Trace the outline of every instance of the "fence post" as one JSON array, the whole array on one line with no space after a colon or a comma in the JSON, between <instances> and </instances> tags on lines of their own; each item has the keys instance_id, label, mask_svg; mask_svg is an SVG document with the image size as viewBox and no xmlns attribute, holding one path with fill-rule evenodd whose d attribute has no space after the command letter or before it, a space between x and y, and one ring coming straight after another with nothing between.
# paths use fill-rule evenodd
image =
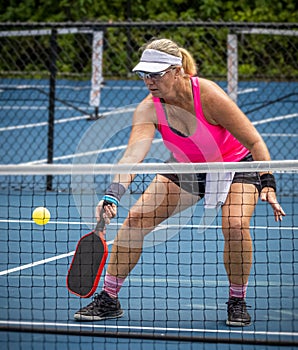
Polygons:
<instances>
[{"instance_id":1,"label":"fence post","mask_svg":"<svg viewBox=\"0 0 298 350\"><path fill-rule=\"evenodd\" d=\"M228 83L227 90L230 97L236 104L237 102L238 86L238 51L237 34L228 34L227 43L227 77Z\"/></svg>"},{"instance_id":2,"label":"fence post","mask_svg":"<svg viewBox=\"0 0 298 350\"><path fill-rule=\"evenodd\" d=\"M50 43L49 64L49 71L50 75L49 82L49 91L48 124L48 137L47 158L47 163L52 165L53 161L54 135L55 106L56 81L57 68L56 64L57 54L57 29L51 29ZM47 175L47 190L52 190L52 175Z\"/></svg>"},{"instance_id":3,"label":"fence post","mask_svg":"<svg viewBox=\"0 0 298 350\"><path fill-rule=\"evenodd\" d=\"M102 64L103 66L103 42L104 38L102 29L101 31L93 31L92 52L92 68L91 85L90 98L89 105L95 107L95 112L94 116L89 119L98 119L98 113L100 105L101 91L101 85L103 81Z\"/></svg>"}]
</instances>

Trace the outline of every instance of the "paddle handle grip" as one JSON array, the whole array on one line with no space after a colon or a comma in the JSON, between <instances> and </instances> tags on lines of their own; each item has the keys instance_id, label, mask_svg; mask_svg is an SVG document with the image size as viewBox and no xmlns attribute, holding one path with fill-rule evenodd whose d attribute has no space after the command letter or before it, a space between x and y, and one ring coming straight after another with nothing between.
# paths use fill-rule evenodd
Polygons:
<instances>
[{"instance_id":1,"label":"paddle handle grip","mask_svg":"<svg viewBox=\"0 0 298 350\"><path fill-rule=\"evenodd\" d=\"M104 230L105 226L105 222L103 217L104 209L105 205L109 204L105 201L103 203L102 209L100 213L100 220L97 224L95 230L96 233L102 232Z\"/></svg>"}]
</instances>

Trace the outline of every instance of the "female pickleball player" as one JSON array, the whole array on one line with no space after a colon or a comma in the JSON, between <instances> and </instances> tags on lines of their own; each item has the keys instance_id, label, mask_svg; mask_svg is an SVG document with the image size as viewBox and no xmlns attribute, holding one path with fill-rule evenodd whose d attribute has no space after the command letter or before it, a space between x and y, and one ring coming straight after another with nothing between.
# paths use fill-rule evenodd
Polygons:
<instances>
[{"instance_id":1,"label":"female pickleball player","mask_svg":"<svg viewBox=\"0 0 298 350\"><path fill-rule=\"evenodd\" d=\"M150 148L156 129L160 132L165 145L173 153L170 161L196 163L207 162L270 161L270 155L264 141L249 120L221 88L214 82L197 76L195 63L190 53L169 39L150 40L144 47L140 61L133 70L143 79L150 93L137 107L133 117L133 125L128 145L121 163L137 163L142 162ZM75 319L83 321L94 321L123 316L118 296L121 286L140 258L144 237L168 217L187 208L203 198L207 188L208 174L185 175L173 174L158 174L130 211L118 233L113 246L102 291L90 304L75 313ZM224 181L218 203L222 202L222 230L225 242L224 249L224 264L230 285L227 306L227 326L245 326L251 323L245 299L252 262L252 241L249 228L251 218L259 196L262 201L267 201L272 207L276 221L280 221L285 214L276 198L276 186L274 177L270 172L262 173L236 173ZM107 225L116 214L118 203L133 179L132 175L116 175L97 208L97 218L102 209L103 199L111 204L104 206L104 215Z\"/></svg>"}]
</instances>

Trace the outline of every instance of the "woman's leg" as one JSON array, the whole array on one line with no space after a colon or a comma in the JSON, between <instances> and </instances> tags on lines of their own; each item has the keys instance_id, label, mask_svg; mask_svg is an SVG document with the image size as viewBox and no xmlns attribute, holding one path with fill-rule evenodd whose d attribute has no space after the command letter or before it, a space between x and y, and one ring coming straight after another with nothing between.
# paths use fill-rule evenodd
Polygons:
<instances>
[{"instance_id":1,"label":"woman's leg","mask_svg":"<svg viewBox=\"0 0 298 350\"><path fill-rule=\"evenodd\" d=\"M251 317L247 311L245 299L248 280L252 264L252 242L250 234L250 221L254 211L258 198L258 192L255 186L251 184L239 183L233 183L231 187L228 197L222 209L222 228L225 240L224 253L224 263L230 284L230 288L228 306L227 310L228 314L226 324L230 326L248 326L251 322Z\"/></svg>"},{"instance_id":2,"label":"woman's leg","mask_svg":"<svg viewBox=\"0 0 298 350\"><path fill-rule=\"evenodd\" d=\"M157 175L152 182L141 196L136 203L130 210L128 215L118 233L113 245L107 271L109 275L116 276L120 278L126 278L137 263L141 255L144 237L154 229L158 225L172 215L186 209L194 204L198 201L198 197L191 194L183 190L167 178L161 175Z\"/></svg>"},{"instance_id":3,"label":"woman's leg","mask_svg":"<svg viewBox=\"0 0 298 350\"><path fill-rule=\"evenodd\" d=\"M241 285L247 284L252 264L252 243L250 233L250 221L254 211L258 198L258 192L255 186L251 184L237 183L233 183L226 201L222 208L222 228L225 240L224 251L224 261L225 267L230 283Z\"/></svg>"},{"instance_id":4,"label":"woman's leg","mask_svg":"<svg viewBox=\"0 0 298 350\"><path fill-rule=\"evenodd\" d=\"M123 314L120 303L117 297L124 280L137 263L141 255L144 237L150 232L159 224L170 216L183 210L194 204L198 201L198 196L194 196L184 190L162 175L157 175L153 181L142 195L134 206L130 209L129 213L117 235L114 242L107 271L104 282L103 290L100 294L95 296L92 302L75 313L74 318L81 321L96 321L113 318L121 317Z\"/></svg>"}]
</instances>

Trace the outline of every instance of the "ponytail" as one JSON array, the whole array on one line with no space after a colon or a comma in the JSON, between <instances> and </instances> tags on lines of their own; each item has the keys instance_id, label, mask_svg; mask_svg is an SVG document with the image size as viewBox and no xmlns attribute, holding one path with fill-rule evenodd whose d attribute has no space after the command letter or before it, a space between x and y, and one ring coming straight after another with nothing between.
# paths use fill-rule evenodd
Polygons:
<instances>
[{"instance_id":1,"label":"ponytail","mask_svg":"<svg viewBox=\"0 0 298 350\"><path fill-rule=\"evenodd\" d=\"M197 70L195 62L192 56L186 49L179 47L179 50L182 56L182 65L185 73L191 76L193 76L197 75Z\"/></svg>"}]
</instances>

